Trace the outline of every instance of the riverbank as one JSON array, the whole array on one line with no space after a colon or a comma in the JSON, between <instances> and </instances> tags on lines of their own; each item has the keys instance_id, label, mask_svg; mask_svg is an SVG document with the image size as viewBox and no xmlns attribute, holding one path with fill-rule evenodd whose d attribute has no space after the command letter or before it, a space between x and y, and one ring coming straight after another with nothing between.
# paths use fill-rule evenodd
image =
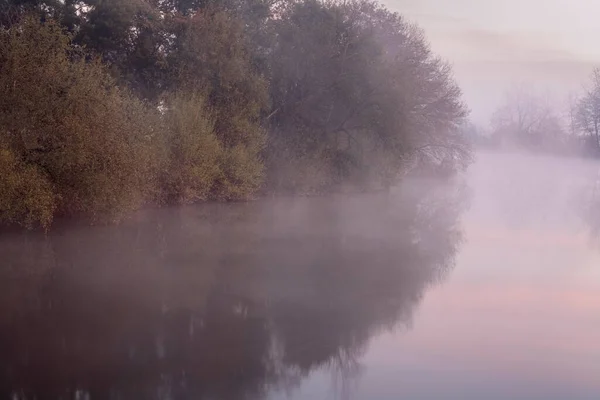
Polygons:
<instances>
[{"instance_id":1,"label":"riverbank","mask_svg":"<svg viewBox=\"0 0 600 400\"><path fill-rule=\"evenodd\" d=\"M422 165L442 165L450 172L460 170L469 162L470 146L458 129L468 113L450 67L432 52L425 37L403 18L378 3L361 0L332 2L307 0L251 6L246 1L220 0L213 2L143 2L83 1L76 11L67 3L43 0L30 7L20 1L8 0L8 7L0 7L0 171L0 223L48 229L56 217L81 217L97 223L125 218L133 211L151 205L181 205L207 201L237 201L251 199L262 189L278 193L327 193L347 184L392 186L406 172L405 159L415 159Z\"/></svg>"}]
</instances>

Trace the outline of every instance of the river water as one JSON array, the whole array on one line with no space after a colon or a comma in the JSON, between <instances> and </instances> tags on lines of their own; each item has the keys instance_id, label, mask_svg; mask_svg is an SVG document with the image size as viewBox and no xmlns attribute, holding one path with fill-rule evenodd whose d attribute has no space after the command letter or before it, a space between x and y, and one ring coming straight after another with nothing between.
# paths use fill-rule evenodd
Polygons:
<instances>
[{"instance_id":1,"label":"river water","mask_svg":"<svg viewBox=\"0 0 600 400\"><path fill-rule=\"evenodd\" d=\"M480 153L465 175L445 183L423 178L411 178L391 193L263 200L244 204L215 204L141 212L117 227L60 224L48 235L37 233L3 233L0 237L0 398L17 399L444 399L598 400L600 391L600 164L591 161L515 154Z\"/></svg>"}]
</instances>

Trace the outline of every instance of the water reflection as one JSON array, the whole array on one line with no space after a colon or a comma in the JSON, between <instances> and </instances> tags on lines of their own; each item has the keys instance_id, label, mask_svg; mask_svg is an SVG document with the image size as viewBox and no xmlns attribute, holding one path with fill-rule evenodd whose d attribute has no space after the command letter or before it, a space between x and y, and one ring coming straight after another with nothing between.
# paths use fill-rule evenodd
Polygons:
<instances>
[{"instance_id":1,"label":"water reflection","mask_svg":"<svg viewBox=\"0 0 600 400\"><path fill-rule=\"evenodd\" d=\"M591 237L596 246L600 241L600 165L595 165L594 172L589 174L588 183L578 194L578 208L581 212L582 219L587 223Z\"/></svg>"},{"instance_id":2,"label":"water reflection","mask_svg":"<svg viewBox=\"0 0 600 400\"><path fill-rule=\"evenodd\" d=\"M455 186L409 181L400 192L389 195L356 195L333 198L271 200L248 204L206 206L145 212L118 228L63 226L47 237L37 234L4 234L0 240L0 355L0 397L19 399L135 399L260 399L277 390L292 390L317 368L330 368L346 379L360 372L360 357L372 335L399 324L408 324L426 288L448 274L461 241L459 217L464 206L464 193Z\"/></svg>"},{"instance_id":3,"label":"water reflection","mask_svg":"<svg viewBox=\"0 0 600 400\"><path fill-rule=\"evenodd\" d=\"M590 197L592 177L598 173L598 163L583 160L491 153L480 154L478 162L469 170L469 181L474 188L471 209L462 217L465 239L451 275L444 283L427 292L416 313L414 327L408 332L383 334L374 339L362 359L368 367L354 395L355 399L490 400L596 400L600 398L600 345L600 245L590 245L588 223L592 222L581 204L591 211ZM550 189L547 175L551 171L554 187Z\"/></svg>"}]
</instances>

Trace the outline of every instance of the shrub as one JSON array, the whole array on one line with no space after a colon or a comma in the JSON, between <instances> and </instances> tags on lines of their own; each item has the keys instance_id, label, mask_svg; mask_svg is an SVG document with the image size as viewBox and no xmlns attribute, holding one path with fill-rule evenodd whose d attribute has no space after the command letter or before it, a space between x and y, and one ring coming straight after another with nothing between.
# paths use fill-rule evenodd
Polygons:
<instances>
[{"instance_id":1,"label":"shrub","mask_svg":"<svg viewBox=\"0 0 600 400\"><path fill-rule=\"evenodd\" d=\"M163 201L182 203L188 203L208 198L217 178L221 173L219 165L222 154L222 147L214 132L214 118L206 106L204 97L199 94L186 95L179 93L171 97L168 101L164 116L165 141L164 145L167 149L167 165L162 177Z\"/></svg>"},{"instance_id":2,"label":"shrub","mask_svg":"<svg viewBox=\"0 0 600 400\"><path fill-rule=\"evenodd\" d=\"M58 199L48 178L44 173L34 166L21 163L8 148L0 146L0 185L0 224L18 224L28 228L38 225L47 228L52 220Z\"/></svg>"},{"instance_id":3,"label":"shrub","mask_svg":"<svg viewBox=\"0 0 600 400\"><path fill-rule=\"evenodd\" d=\"M166 161L161 183L162 191L161 202L188 203L210 199L229 200L246 198L257 190L262 181L263 166L258 157L261 143L256 140L245 145L240 143L232 147L227 147L217 135L215 127L215 117L208 105L206 97L199 92L187 93L179 92L169 97L165 104L163 146L167 150Z\"/></svg>"},{"instance_id":4,"label":"shrub","mask_svg":"<svg viewBox=\"0 0 600 400\"><path fill-rule=\"evenodd\" d=\"M32 176L40 186L28 192L30 196L41 196L39 202L32 199L22 205L25 209L18 213L2 215L2 219L13 219L20 215L38 215L43 224L50 224L52 211L67 215L85 215L94 220L117 217L139 205L150 188L153 168L152 143L156 136L152 111L125 91L118 88L104 66L95 60L89 61L82 52L73 46L68 35L53 21L41 23L32 17L26 17L18 24L0 33L0 125L3 129L0 138L6 145L5 158L19 160L12 168L18 176ZM49 195L50 187L54 188L54 196ZM34 217L25 217L24 223ZM40 214L40 204L45 211ZM51 207L50 196L54 199Z\"/></svg>"},{"instance_id":5,"label":"shrub","mask_svg":"<svg viewBox=\"0 0 600 400\"><path fill-rule=\"evenodd\" d=\"M176 30L178 34L169 57L169 63L173 79L172 84L174 88L184 88L205 94L203 103L212 110L211 117L213 130L221 145L220 173L215 182L211 192L216 199L241 199L249 197L259 188L263 180L263 163L261 155L265 142L265 132L261 125L261 113L266 109L268 101L267 82L258 71L252 58L252 53L245 34L243 22L228 12L212 7L208 7L188 18L182 18L180 26Z\"/></svg>"}]
</instances>

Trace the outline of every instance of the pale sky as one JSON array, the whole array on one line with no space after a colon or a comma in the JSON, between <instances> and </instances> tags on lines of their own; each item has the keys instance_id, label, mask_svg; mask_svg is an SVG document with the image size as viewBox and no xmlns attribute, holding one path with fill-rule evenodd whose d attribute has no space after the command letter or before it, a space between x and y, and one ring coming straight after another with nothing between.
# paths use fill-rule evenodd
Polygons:
<instances>
[{"instance_id":1,"label":"pale sky","mask_svg":"<svg viewBox=\"0 0 600 400\"><path fill-rule=\"evenodd\" d=\"M456 77L463 90L466 101L472 111L472 119L479 123L487 123L490 115L501 101L506 90L517 85L535 87L537 91L551 97L556 102L566 103L567 96L580 90L595 66L600 66L600 24L597 19L600 14L600 0L382 0L391 10L399 12L411 21L416 22L425 30L435 52L453 64Z\"/></svg>"}]
</instances>

